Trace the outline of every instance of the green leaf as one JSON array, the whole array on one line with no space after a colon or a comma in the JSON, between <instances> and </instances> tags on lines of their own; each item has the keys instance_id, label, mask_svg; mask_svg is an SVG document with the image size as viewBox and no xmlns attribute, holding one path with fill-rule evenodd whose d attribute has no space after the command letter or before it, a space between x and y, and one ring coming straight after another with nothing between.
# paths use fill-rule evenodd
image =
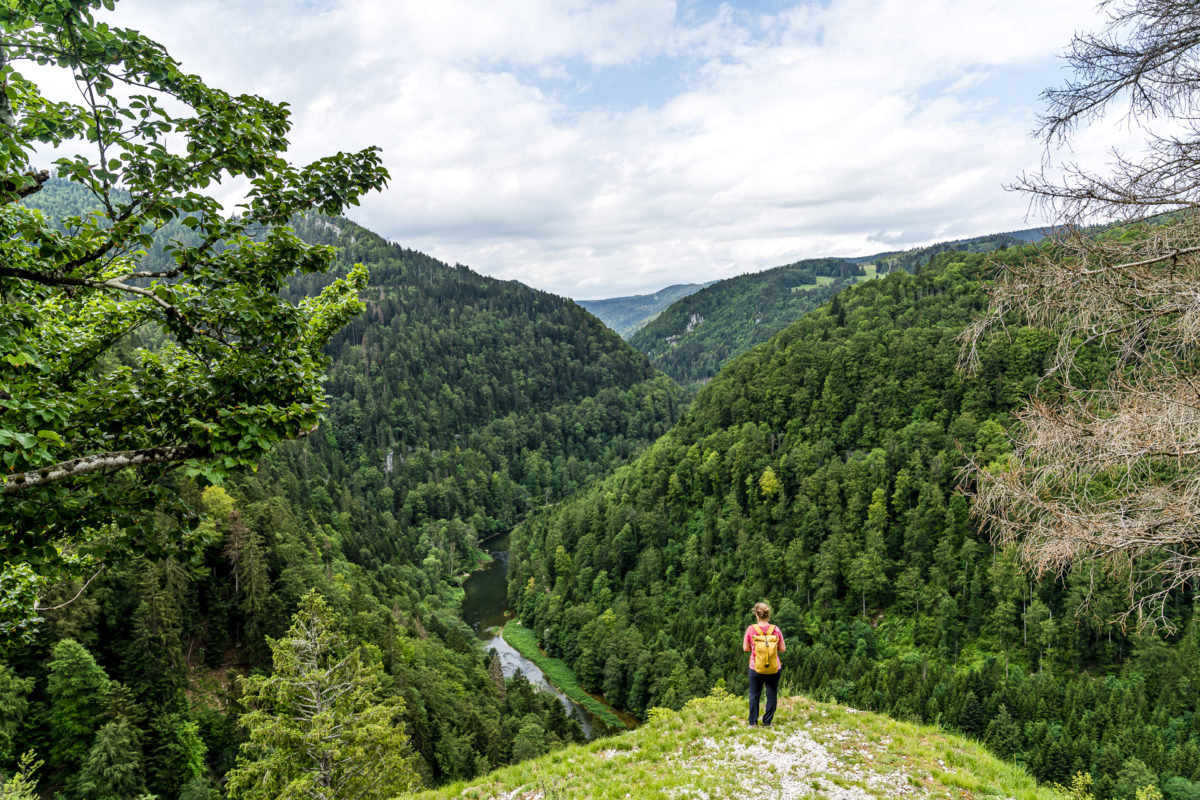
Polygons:
<instances>
[{"instance_id":1,"label":"green leaf","mask_svg":"<svg viewBox=\"0 0 1200 800\"><path fill-rule=\"evenodd\" d=\"M38 438L46 439L55 442L56 444L63 445L65 444L58 432L51 430L39 430L37 434Z\"/></svg>"}]
</instances>

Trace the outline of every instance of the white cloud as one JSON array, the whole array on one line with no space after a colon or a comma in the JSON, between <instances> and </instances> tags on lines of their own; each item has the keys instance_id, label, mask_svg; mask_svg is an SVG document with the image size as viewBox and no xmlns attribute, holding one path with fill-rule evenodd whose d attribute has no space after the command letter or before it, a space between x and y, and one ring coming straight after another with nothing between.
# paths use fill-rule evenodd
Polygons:
<instances>
[{"instance_id":1,"label":"white cloud","mask_svg":"<svg viewBox=\"0 0 1200 800\"><path fill-rule=\"evenodd\" d=\"M353 215L375 231L445 260L575 297L616 296L684 281L713 279L811 256L861 254L893 247L1023 226L1025 200L1002 190L1019 172L1037 167L1042 151L1028 136L1037 107L1036 84L1021 103L988 99L1010 76L1047 71L1076 29L1095 25L1094 0L972 0L834 0L769 14L724 5L708 15L659 0L537 0L416 2L262 0L123 0L117 18L162 41L185 66L226 89L261 93L294 106L293 157L307 160L335 150L379 144L394 180L385 193L368 199ZM661 83L669 66L671 92L625 102L588 103L593 84L615 75L630 84L638 74ZM1080 154L1091 159L1104 136L1081 139Z\"/></svg>"}]
</instances>

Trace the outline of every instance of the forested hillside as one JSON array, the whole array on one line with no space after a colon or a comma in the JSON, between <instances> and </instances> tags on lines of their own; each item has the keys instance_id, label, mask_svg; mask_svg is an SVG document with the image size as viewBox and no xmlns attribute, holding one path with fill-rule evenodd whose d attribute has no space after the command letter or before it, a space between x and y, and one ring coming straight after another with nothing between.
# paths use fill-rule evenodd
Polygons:
<instances>
[{"instance_id":1,"label":"forested hillside","mask_svg":"<svg viewBox=\"0 0 1200 800\"><path fill-rule=\"evenodd\" d=\"M578 304L592 313L623 337L628 338L674 302L704 288L711 284L676 284L650 294L591 300L577 300Z\"/></svg>"},{"instance_id":2,"label":"forested hillside","mask_svg":"<svg viewBox=\"0 0 1200 800\"><path fill-rule=\"evenodd\" d=\"M1175 595L1166 611L1180 629L1173 639L1134 635L1104 621L1124 606L1125 591L1096 570L1033 583L1020 571L1011 552L994 548L968 519L968 500L955 489L967 458L993 463L1005 458L1008 411L1035 389L1051 340L1049 333L1026 328L986 342L979 376L967 381L956 370L960 331L982 307L979 254L940 254L916 275L899 272L850 288L727 367L703 389L677 426L636 461L582 496L529 520L514 532L509 597L548 651L572 663L585 685L640 714L656 704L675 708L723 679L735 690L745 690L746 663L738 645L753 601L769 599L787 640L784 685L901 719L935 722L983 740L997 754L1024 763L1039 780L1069 783L1075 771L1091 772L1097 798L1129 797L1152 778L1169 798L1192 798L1200 791L1200 630L1193 591Z\"/></svg>"},{"instance_id":3,"label":"forested hillside","mask_svg":"<svg viewBox=\"0 0 1200 800\"><path fill-rule=\"evenodd\" d=\"M680 411L679 390L639 353L572 302L511 282L497 281L398 247L345 220L315 216L296 225L304 239L338 246L338 266L332 273L297 277L285 293L294 299L316 292L360 261L371 269L366 313L331 339L328 420L305 439L277 447L257 468L203 491L181 476L170 477L176 495L198 511L199 521L161 517L154 542L140 542L143 557L100 570L79 600L41 612L45 619L29 645L10 649L0 663L0 768L8 772L29 748L46 760L41 784L68 797L117 796L208 797L234 766L247 731L236 724L244 702L237 675L273 669L270 637L283 637L302 598L314 589L324 598L344 649L365 647L364 663L380 673L363 691L400 709L405 736L391 741L400 757L411 751L416 774L427 784L473 775L583 737L555 697L535 693L522 678L503 680L498 664L487 662L473 633L458 619L459 577L478 563L480 539L512 527L537 505L557 501L631 457L668 429ZM37 205L51 215L86 209L69 185L56 182L37 195ZM81 583L64 583L46 594L45 607L72 599ZM122 345L156 347L153 330Z\"/></svg>"},{"instance_id":4,"label":"forested hillside","mask_svg":"<svg viewBox=\"0 0 1200 800\"><path fill-rule=\"evenodd\" d=\"M848 259L856 263L874 263L879 273L883 274L899 269L912 272L929 263L934 256L943 253L955 251L973 253L985 253L1039 241L1045 238L1045 233L1037 228L939 243L925 247L899 251L881 253L870 256Z\"/></svg>"},{"instance_id":5,"label":"forested hillside","mask_svg":"<svg viewBox=\"0 0 1200 800\"><path fill-rule=\"evenodd\" d=\"M625 460L666 431L681 411L678 389L640 354L571 301L511 282L501 282L391 244L349 222L318 219L300 225L301 236L337 244L346 263L364 262L373 270L365 314L338 332L329 345L335 361L327 384L332 400L327 424L304 445L279 450L290 475L310 471L314 456L330 473L284 485L289 500L318 514L349 514L352 558L361 550L382 563L398 553L406 558L437 559L448 576L469 562L476 540L510 529L532 507L561 499ZM329 276L297 279L294 289L311 295ZM324 483L328 476L343 498L328 496Z\"/></svg>"},{"instance_id":6,"label":"forested hillside","mask_svg":"<svg viewBox=\"0 0 1200 800\"><path fill-rule=\"evenodd\" d=\"M1036 231L1028 230L936 244L926 247L847 259L814 259L719 281L672 304L629 338L633 345L650 356L653 363L684 386L702 384L713 377L731 358L770 338L804 314L822 304L855 280L899 270L911 272L929 263L936 254L952 251L981 253L1004 249L1042 238Z\"/></svg>"},{"instance_id":7,"label":"forested hillside","mask_svg":"<svg viewBox=\"0 0 1200 800\"><path fill-rule=\"evenodd\" d=\"M730 358L767 339L808 311L814 309L845 287L847 278L866 276L863 266L840 259L813 259L720 281L672 304L630 338L632 344L651 358L652 362L682 385L702 383L713 377Z\"/></svg>"}]
</instances>

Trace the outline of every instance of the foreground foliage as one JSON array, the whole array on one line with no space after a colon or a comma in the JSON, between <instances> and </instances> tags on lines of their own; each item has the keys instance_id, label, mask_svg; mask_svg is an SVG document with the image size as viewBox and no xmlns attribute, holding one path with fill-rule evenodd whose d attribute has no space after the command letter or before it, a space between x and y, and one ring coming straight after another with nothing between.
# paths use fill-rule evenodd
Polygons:
<instances>
[{"instance_id":1,"label":"foreground foliage","mask_svg":"<svg viewBox=\"0 0 1200 800\"><path fill-rule=\"evenodd\" d=\"M312 209L335 214L387 180L376 148L328 157L298 169L283 159L290 123L287 107L251 95L231 96L180 70L161 45L134 31L107 26L93 17L101 1L56 0L32 3L0 2L0 298L0 549L6 561L0 603L9 617L0 631L23 636L36 613L34 598L46 579L65 572L79 574L155 549L154 513L182 514L161 476L171 467L188 461L195 471L220 474L255 461L281 440L313 430L324 407L322 348L336 330L362 309L357 296L366 283L366 270L354 268L320 295L290 304L277 295L292 274L327 271L333 264L333 249L305 244L286 225L295 215ZM48 177L39 153L66 143L84 151L55 160L57 174L87 190L91 206L54 219L16 202L39 190ZM17 71L26 62L65 70L81 93L78 102L58 102ZM231 218L203 190L231 177L247 180L247 200ZM168 258L149 269L138 261L161 227L179 221L192 235L167 244Z\"/></svg>"}]
</instances>

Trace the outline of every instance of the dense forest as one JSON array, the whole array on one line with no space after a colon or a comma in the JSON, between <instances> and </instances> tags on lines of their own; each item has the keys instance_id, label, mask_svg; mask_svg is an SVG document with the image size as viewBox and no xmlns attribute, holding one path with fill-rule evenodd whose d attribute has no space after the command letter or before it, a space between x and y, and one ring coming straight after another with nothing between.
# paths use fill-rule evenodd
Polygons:
<instances>
[{"instance_id":1,"label":"dense forest","mask_svg":"<svg viewBox=\"0 0 1200 800\"><path fill-rule=\"evenodd\" d=\"M848 259L812 259L719 281L674 303L630 337L631 344L650 356L653 363L685 387L703 385L734 357L767 340L807 312L821 305L848 285L868 274L863 267L870 267L874 276L897 270L912 272L928 263L937 254L952 251L979 253L1000 250L1042 237L1036 231L1021 231L1010 234L997 234L907 250Z\"/></svg>"},{"instance_id":2,"label":"dense forest","mask_svg":"<svg viewBox=\"0 0 1200 800\"><path fill-rule=\"evenodd\" d=\"M332 400L327 423L303 446L280 449L286 498L323 519L345 518L348 554L382 564L399 555L405 560L438 559L447 577L471 561L477 541L509 529L532 508L567 497L663 434L682 411L678 389L639 353L572 302L513 282L501 282L393 245L345 220L317 219L299 224L304 238L336 242L346 263L364 262L373 270L365 314L337 333L329 345L334 359L327 386ZM293 290L313 294L336 275L296 280ZM328 470L297 481L291 478L311 471L314 458ZM326 484L344 495L334 500ZM452 533L445 523L459 521Z\"/></svg>"},{"instance_id":3,"label":"dense forest","mask_svg":"<svg viewBox=\"0 0 1200 800\"><path fill-rule=\"evenodd\" d=\"M562 499L631 457L668 429L681 410L678 389L633 348L569 300L446 265L390 243L347 221L316 216L295 222L304 239L338 245L340 265L330 274L297 277L285 294L309 296L359 262L371 268L366 313L331 339L327 422L306 438L277 447L258 467L203 490L182 476L171 477L176 494L199 513L191 520L165 516L157 522L159 547L148 546L143 557L103 570L76 601L49 611L31 643L9 651L0 663L0 767L9 771L29 749L45 760L42 783L66 798L104 796L210 797L234 766L247 733L237 721L247 710L238 675L271 673L271 640L284 635L302 598L314 589L326 600L349 647L365 647L380 676L375 691L398 705L416 773L425 784L470 776L583 737L557 699L537 692L520 676L506 681L458 616L461 575L478 564L480 540L516 525L532 508ZM51 216L84 210L79 190L55 181L29 201ZM67 583L47 595L48 607L69 600L81 586ZM149 332L124 346L155 346ZM164 257L157 247L143 263Z\"/></svg>"},{"instance_id":4,"label":"dense forest","mask_svg":"<svg viewBox=\"0 0 1200 800\"><path fill-rule=\"evenodd\" d=\"M967 458L993 464L1005 457L1010 410L1036 388L1052 339L1048 332L1025 328L987 341L979 375L967 381L956 369L962 328L982 307L979 254L948 253L911 275L901 271L852 287L728 366L703 389L676 427L634 462L579 497L534 516L514 532L509 597L547 650L571 663L586 686L641 714L654 705L675 707L719 682L744 692L747 667L737 644L753 602L768 597L787 641L784 686L898 718L931 721L979 738L1000 755L1025 763L1039 780L1069 783L1075 771L1091 772L1097 798L1130 798L1152 779L1170 799L1200 797L1200 628L1193 591L1175 594L1166 612L1179 630L1174 636L1134 635L1107 621L1125 602L1125 590L1095 570L1073 572L1061 581L1028 579L1009 550L995 548L968 518L968 499L956 489Z\"/></svg>"},{"instance_id":5,"label":"dense forest","mask_svg":"<svg viewBox=\"0 0 1200 800\"><path fill-rule=\"evenodd\" d=\"M748 686L741 636L752 602L768 598L787 637L783 690L965 733L1044 782L1073 784L1076 800L1200 800L1200 606L1194 521L1200 511L1200 411L1194 399L1200 272L1194 76L1185 69L1200 49L1200 14L1182 4L1147 1L1112 11L1104 34L1075 36L1067 57L1075 76L1044 94L1043 140L1060 144L1132 86L1131 121L1169 120L1172 130L1149 134L1147 162L1117 156L1112 179L1078 169L1021 176L1016 186L1058 212L1064 235L1043 246L1033 230L857 259L818 258L720 282L680 299L627 342L571 300L448 265L372 234L341 215L392 179L378 145L292 164L289 103L212 88L140 31L98 20L114 0L5 4L0 27L0 554L0 796L6 800L390 798L536 757L585 737L559 700L511 674L461 617L464 579L487 562L486 539L509 533L508 600L520 618L519 650L625 710L661 722L703 694L715 710ZM81 90L69 100L51 96L21 69L41 79L49 69ZM238 186L243 198L232 214L210 193L214 183ZM1158 624L1137 631L1118 624L1150 606Z\"/></svg>"},{"instance_id":6,"label":"dense forest","mask_svg":"<svg viewBox=\"0 0 1200 800\"><path fill-rule=\"evenodd\" d=\"M929 246L902 251L886 252L870 256L848 259L856 263L875 263L878 273L885 274L898 269L913 272L930 262L935 255L952 251L975 253L985 253L1040 241L1045 238L1046 232L1040 229L1028 229L1024 230L937 243Z\"/></svg>"},{"instance_id":7,"label":"dense forest","mask_svg":"<svg viewBox=\"0 0 1200 800\"><path fill-rule=\"evenodd\" d=\"M672 304L630 338L630 343L649 356L652 362L682 385L699 384L711 379L730 358L769 338L804 313L817 307L845 287L848 280L867 275L863 267L842 259L813 259L782 266L758 273L749 273L715 283Z\"/></svg>"}]
</instances>

